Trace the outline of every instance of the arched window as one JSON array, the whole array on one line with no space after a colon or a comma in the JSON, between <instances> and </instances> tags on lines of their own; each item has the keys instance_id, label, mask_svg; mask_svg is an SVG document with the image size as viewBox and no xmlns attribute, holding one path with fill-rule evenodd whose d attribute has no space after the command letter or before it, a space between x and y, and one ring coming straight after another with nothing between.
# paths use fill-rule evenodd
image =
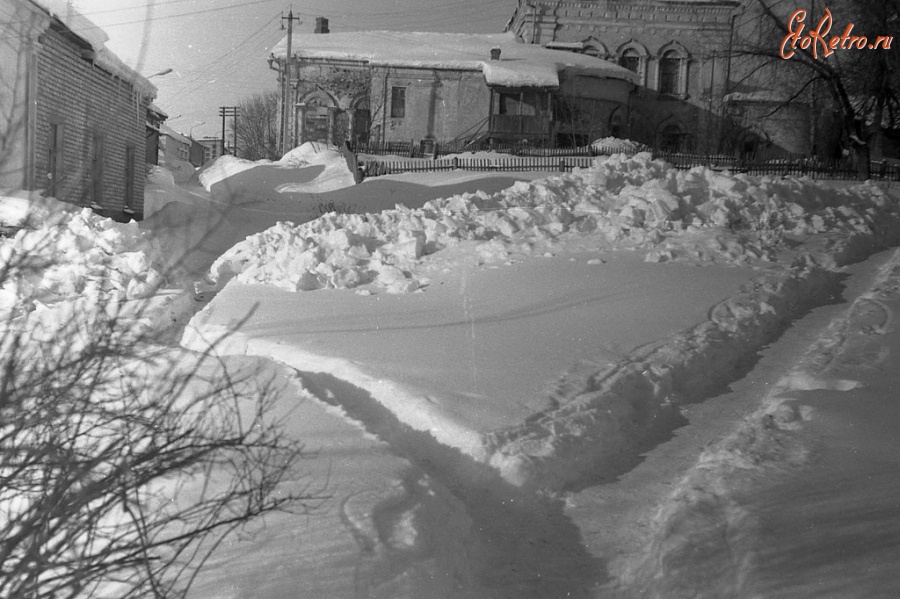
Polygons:
<instances>
[{"instance_id":1,"label":"arched window","mask_svg":"<svg viewBox=\"0 0 900 599\"><path fill-rule=\"evenodd\" d=\"M686 49L676 42L672 42L660 48L657 66L657 89L659 93L678 96L686 96L688 92L688 69L689 55Z\"/></svg>"},{"instance_id":2,"label":"arched window","mask_svg":"<svg viewBox=\"0 0 900 599\"><path fill-rule=\"evenodd\" d=\"M649 54L646 48L637 41L633 40L617 48L616 54L617 63L621 66L638 74L638 84L642 86L647 85L646 73Z\"/></svg>"},{"instance_id":3,"label":"arched window","mask_svg":"<svg viewBox=\"0 0 900 599\"><path fill-rule=\"evenodd\" d=\"M590 37L583 41L584 46L582 52L587 55L602 59L606 59L609 54L602 42L592 37Z\"/></svg>"},{"instance_id":4,"label":"arched window","mask_svg":"<svg viewBox=\"0 0 900 599\"><path fill-rule=\"evenodd\" d=\"M636 73L640 73L641 61L641 56L635 49L629 48L623 52L619 60L619 65Z\"/></svg>"},{"instance_id":5,"label":"arched window","mask_svg":"<svg viewBox=\"0 0 900 599\"><path fill-rule=\"evenodd\" d=\"M688 136L683 127L679 123L671 122L661 129L659 133L659 146L661 150L679 152L688 150Z\"/></svg>"},{"instance_id":6,"label":"arched window","mask_svg":"<svg viewBox=\"0 0 900 599\"><path fill-rule=\"evenodd\" d=\"M659 89L660 93L676 95L682 93L681 80L681 57L673 50L669 50L659 59Z\"/></svg>"}]
</instances>

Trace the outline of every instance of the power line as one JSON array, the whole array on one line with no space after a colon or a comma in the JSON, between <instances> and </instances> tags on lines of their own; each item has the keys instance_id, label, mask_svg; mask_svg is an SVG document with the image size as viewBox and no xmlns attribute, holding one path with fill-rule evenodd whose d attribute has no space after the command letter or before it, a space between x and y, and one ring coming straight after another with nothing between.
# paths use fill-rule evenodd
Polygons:
<instances>
[{"instance_id":1,"label":"power line","mask_svg":"<svg viewBox=\"0 0 900 599\"><path fill-rule=\"evenodd\" d=\"M169 101L174 101L189 93L196 91L205 86L211 84L207 81L218 74L212 69L218 69L223 61L240 50L250 45L255 42L257 37L264 39L261 34L265 33L266 29L282 15L276 14L271 18L260 28L251 34L228 52L218 57L200 69L201 74L193 79L182 84L184 88L197 84L189 89L175 90L174 95ZM237 61L226 66L233 67L242 59L247 57L238 57ZM199 81L202 79L206 81Z\"/></svg>"}]
</instances>

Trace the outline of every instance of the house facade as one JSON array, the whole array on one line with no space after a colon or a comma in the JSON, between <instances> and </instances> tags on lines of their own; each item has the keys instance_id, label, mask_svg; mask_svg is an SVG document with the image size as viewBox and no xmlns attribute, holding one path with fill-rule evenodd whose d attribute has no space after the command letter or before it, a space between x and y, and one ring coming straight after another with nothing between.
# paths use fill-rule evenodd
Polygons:
<instances>
[{"instance_id":1,"label":"house facade","mask_svg":"<svg viewBox=\"0 0 900 599\"><path fill-rule=\"evenodd\" d=\"M216 159L222 155L224 147L224 141L220 138L207 137L196 141L203 147L203 157L202 164L208 163Z\"/></svg>"},{"instance_id":2,"label":"house facade","mask_svg":"<svg viewBox=\"0 0 900 599\"><path fill-rule=\"evenodd\" d=\"M63 0L0 0L0 62L3 66L0 91L0 186L43 191L62 201L91 208L105 215L120 219L141 218L143 211L143 196L147 153L146 143L148 111L157 89L144 78L128 67L105 47L106 35Z\"/></svg>"},{"instance_id":3,"label":"house facade","mask_svg":"<svg viewBox=\"0 0 900 599\"><path fill-rule=\"evenodd\" d=\"M793 153L809 152L809 122L802 110L773 111L771 96L737 92L765 92L764 82L747 78L735 56L733 45L745 11L744 3L736 0L520 0L506 28L525 43L592 55L628 68L638 76L638 85L626 130L632 139L666 150L708 152L731 151L762 143ZM752 132L744 131L752 124Z\"/></svg>"},{"instance_id":4,"label":"house facade","mask_svg":"<svg viewBox=\"0 0 900 599\"><path fill-rule=\"evenodd\" d=\"M206 153L207 148L199 141L195 140L191 137L178 132L166 125L160 126L160 148L163 160L187 162L196 167L204 166Z\"/></svg>"},{"instance_id":5,"label":"house facade","mask_svg":"<svg viewBox=\"0 0 900 599\"><path fill-rule=\"evenodd\" d=\"M556 51L522 43L509 33L486 35L374 31L346 33L328 33L327 27L318 27L319 33L293 34L291 42L291 59L287 60L287 39L275 46L269 62L282 84L281 116L282 134L288 148L307 141L342 142L411 142L425 146L435 142L484 141L551 146L572 144L578 120L586 109L594 112L598 126L583 137L602 137L628 119L629 103L636 79L635 74L619 66L590 56Z\"/></svg>"}]
</instances>

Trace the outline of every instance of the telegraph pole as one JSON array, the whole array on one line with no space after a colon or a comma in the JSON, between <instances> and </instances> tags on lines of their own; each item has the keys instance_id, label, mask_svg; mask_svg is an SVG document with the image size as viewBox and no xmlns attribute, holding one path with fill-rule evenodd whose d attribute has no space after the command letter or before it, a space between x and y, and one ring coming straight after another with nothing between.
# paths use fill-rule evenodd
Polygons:
<instances>
[{"instance_id":1,"label":"telegraph pole","mask_svg":"<svg viewBox=\"0 0 900 599\"><path fill-rule=\"evenodd\" d=\"M233 117L234 148L234 155L237 156L237 119L239 110L239 106L224 106L219 108L219 114L222 119L222 146L223 154L227 153L225 144L226 126L226 117L229 116Z\"/></svg>"},{"instance_id":2,"label":"telegraph pole","mask_svg":"<svg viewBox=\"0 0 900 599\"><path fill-rule=\"evenodd\" d=\"M284 63L284 71L282 75L282 130L281 134L282 142L282 155L287 153L291 148L290 129L291 82L292 50L292 43L293 23L295 20L300 23L299 17L294 17L292 11L292 6L287 17L282 16L282 28L284 24L283 21L287 19L287 36L286 55Z\"/></svg>"}]
</instances>

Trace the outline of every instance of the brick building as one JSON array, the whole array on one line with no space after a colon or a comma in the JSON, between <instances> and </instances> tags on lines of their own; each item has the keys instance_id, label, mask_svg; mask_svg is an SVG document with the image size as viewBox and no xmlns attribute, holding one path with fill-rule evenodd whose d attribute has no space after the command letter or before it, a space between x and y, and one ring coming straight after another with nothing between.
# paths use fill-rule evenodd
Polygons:
<instances>
[{"instance_id":1,"label":"brick building","mask_svg":"<svg viewBox=\"0 0 900 599\"><path fill-rule=\"evenodd\" d=\"M146 140L148 109L156 94L156 88L105 48L106 34L62 0L0 0L0 62L3 66L0 90L0 187L45 190L47 194L63 201L92 208L101 213L118 219L141 218L143 210L143 194L146 171Z\"/></svg>"},{"instance_id":2,"label":"brick building","mask_svg":"<svg viewBox=\"0 0 900 599\"><path fill-rule=\"evenodd\" d=\"M756 69L735 59L733 45L746 9L745 2L733 0L520 0L506 28L524 42L588 54L627 67L639 76L639 88L633 100L627 131L630 138L664 149L694 151L732 151L756 147L761 142L790 153L807 153L810 149L808 112L797 106L775 111L763 77L746 77Z\"/></svg>"},{"instance_id":3,"label":"brick building","mask_svg":"<svg viewBox=\"0 0 900 599\"><path fill-rule=\"evenodd\" d=\"M278 72L282 87L288 82L288 111L284 111L284 90L281 107L288 148L306 141L344 142L357 141L429 143L480 139L502 143L519 142L545 146L568 145L608 135L628 119L629 102L636 78L632 71L593 57L541 48L519 42L509 33L487 35L374 31L332 34L320 18L316 33L295 33L292 37L289 77L285 79L287 48L286 38L274 48L269 65ZM589 112L597 128L585 134L579 122Z\"/></svg>"}]
</instances>

